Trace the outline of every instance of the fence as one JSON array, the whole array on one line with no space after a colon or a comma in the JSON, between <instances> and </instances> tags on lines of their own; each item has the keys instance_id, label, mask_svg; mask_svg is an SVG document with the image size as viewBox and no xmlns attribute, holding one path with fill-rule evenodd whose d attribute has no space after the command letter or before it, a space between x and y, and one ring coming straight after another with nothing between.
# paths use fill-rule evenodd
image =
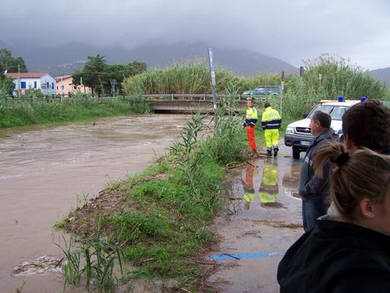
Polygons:
<instances>
[{"instance_id":1,"label":"fence","mask_svg":"<svg viewBox=\"0 0 390 293\"><path fill-rule=\"evenodd\" d=\"M146 100L151 101L202 101L209 102L214 100L212 94L150 94L148 95L142 95ZM62 102L71 101L75 98L69 97L55 96L53 97L28 97L30 98L22 97L12 97L4 98L3 101L8 102L32 102L36 101L39 102L43 101L48 102ZM81 99L102 100L117 99L126 98L121 96L109 97L98 97L90 96L88 97L84 97ZM253 98L258 102L264 102L270 99L270 97L276 98L273 96L264 96L260 97L258 96ZM245 100L248 96L240 96L240 100ZM228 95L218 95L219 98L223 98Z\"/></svg>"}]
</instances>

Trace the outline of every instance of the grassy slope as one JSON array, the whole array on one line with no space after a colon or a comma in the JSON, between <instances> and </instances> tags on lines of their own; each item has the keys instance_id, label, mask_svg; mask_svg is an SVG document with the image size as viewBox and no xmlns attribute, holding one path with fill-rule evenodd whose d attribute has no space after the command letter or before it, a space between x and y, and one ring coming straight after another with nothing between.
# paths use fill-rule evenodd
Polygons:
<instances>
[{"instance_id":1,"label":"grassy slope","mask_svg":"<svg viewBox=\"0 0 390 293\"><path fill-rule=\"evenodd\" d=\"M168 156L148 169L142 174L114 184L101 193L98 198L71 213L64 221L59 222L57 226L80 237L84 241L89 238L98 235L122 250L124 260L136 268L127 274L126 278L140 277L149 278L176 279L184 287L193 288L200 279L202 272L196 257L215 239L208 227L222 203L221 191L226 165L242 161L245 157L245 138L238 119L227 117L220 120L216 132L205 140L198 141L199 121L193 120L187 125L179 143L173 146Z\"/></svg>"},{"instance_id":2,"label":"grassy slope","mask_svg":"<svg viewBox=\"0 0 390 293\"><path fill-rule=\"evenodd\" d=\"M76 99L65 102L47 102L42 100L27 102L6 102L0 103L0 128L6 128L40 124L60 123L78 121L83 121L99 117L106 117L118 115L126 115L130 113L144 113L149 111L149 105L142 99L133 99L124 98L118 99L99 101L95 99Z\"/></svg>"}]
</instances>

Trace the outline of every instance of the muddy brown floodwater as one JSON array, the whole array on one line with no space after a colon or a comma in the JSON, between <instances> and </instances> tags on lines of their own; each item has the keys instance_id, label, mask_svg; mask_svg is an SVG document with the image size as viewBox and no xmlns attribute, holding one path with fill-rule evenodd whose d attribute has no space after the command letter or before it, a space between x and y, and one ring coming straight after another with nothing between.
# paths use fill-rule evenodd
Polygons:
<instances>
[{"instance_id":1,"label":"muddy brown floodwater","mask_svg":"<svg viewBox=\"0 0 390 293\"><path fill-rule=\"evenodd\" d=\"M76 206L77 196L82 201L86 195L95 195L107 182L141 171L153 161L164 153L169 145L177 136L189 116L181 115L143 115L138 116L98 120L96 123L76 124L39 130L35 129L21 133L7 132L8 136L0 140L0 292L16 292L16 288L22 288L22 292L62 292L63 282L58 274L39 272L31 275L28 273L41 263L54 263L60 252L54 243L61 240L53 232L52 225ZM25 273L14 275L21 271Z\"/></svg>"},{"instance_id":2,"label":"muddy brown floodwater","mask_svg":"<svg viewBox=\"0 0 390 293\"><path fill-rule=\"evenodd\" d=\"M227 195L230 202L225 213L217 218L213 228L221 238L221 242L218 248L211 252L208 258L217 262L217 271L208 279L208 283L218 291L225 292L253 292L270 293L279 292L276 276L278 263L287 249L303 232L301 216L301 201L297 196L297 188L301 161L292 160L291 149L282 146L278 158L259 159L251 162L235 173L227 189L231 192Z\"/></svg>"}]
</instances>

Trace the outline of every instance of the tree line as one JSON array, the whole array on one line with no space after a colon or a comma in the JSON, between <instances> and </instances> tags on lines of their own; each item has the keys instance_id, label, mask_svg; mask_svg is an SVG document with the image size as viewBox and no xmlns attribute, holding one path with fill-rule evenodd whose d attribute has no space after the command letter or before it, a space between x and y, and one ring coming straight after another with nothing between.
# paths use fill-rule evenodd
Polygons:
<instances>
[{"instance_id":1,"label":"tree line","mask_svg":"<svg viewBox=\"0 0 390 293\"><path fill-rule=\"evenodd\" d=\"M146 63L137 61L134 61L127 64L107 64L104 56L99 55L93 56L88 56L87 61L82 69L78 70L72 75L74 84L87 86L91 88L93 94L97 96L123 94L122 83L125 78L139 74L146 71Z\"/></svg>"},{"instance_id":2,"label":"tree line","mask_svg":"<svg viewBox=\"0 0 390 293\"><path fill-rule=\"evenodd\" d=\"M5 73L26 72L27 68L25 62L22 57L14 57L9 49L4 48L0 48L0 95L11 95L14 89L14 83L10 79L5 76Z\"/></svg>"},{"instance_id":3,"label":"tree line","mask_svg":"<svg viewBox=\"0 0 390 293\"><path fill-rule=\"evenodd\" d=\"M98 96L122 94L122 81L126 78L146 71L146 63L137 61L133 61L127 64L107 64L105 57L99 54L95 56L88 56L87 61L83 67L72 74L74 85L83 85L91 88L93 94ZM6 73L27 72L27 67L24 58L13 56L11 50L4 48L0 48L0 94L7 96L11 95L15 87L11 79L7 78Z\"/></svg>"}]
</instances>

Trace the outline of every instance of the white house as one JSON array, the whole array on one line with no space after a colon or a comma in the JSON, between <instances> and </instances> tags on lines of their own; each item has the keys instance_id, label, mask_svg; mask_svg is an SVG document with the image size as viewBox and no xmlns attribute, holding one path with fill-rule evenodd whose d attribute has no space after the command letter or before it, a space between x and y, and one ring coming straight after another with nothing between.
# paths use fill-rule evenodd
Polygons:
<instances>
[{"instance_id":1,"label":"white house","mask_svg":"<svg viewBox=\"0 0 390 293\"><path fill-rule=\"evenodd\" d=\"M7 73L6 76L12 79L15 85L14 95L18 94L25 94L26 90L33 89L39 90L45 95L56 95L56 80L51 76L47 73L37 72L26 72L24 73Z\"/></svg>"}]
</instances>

